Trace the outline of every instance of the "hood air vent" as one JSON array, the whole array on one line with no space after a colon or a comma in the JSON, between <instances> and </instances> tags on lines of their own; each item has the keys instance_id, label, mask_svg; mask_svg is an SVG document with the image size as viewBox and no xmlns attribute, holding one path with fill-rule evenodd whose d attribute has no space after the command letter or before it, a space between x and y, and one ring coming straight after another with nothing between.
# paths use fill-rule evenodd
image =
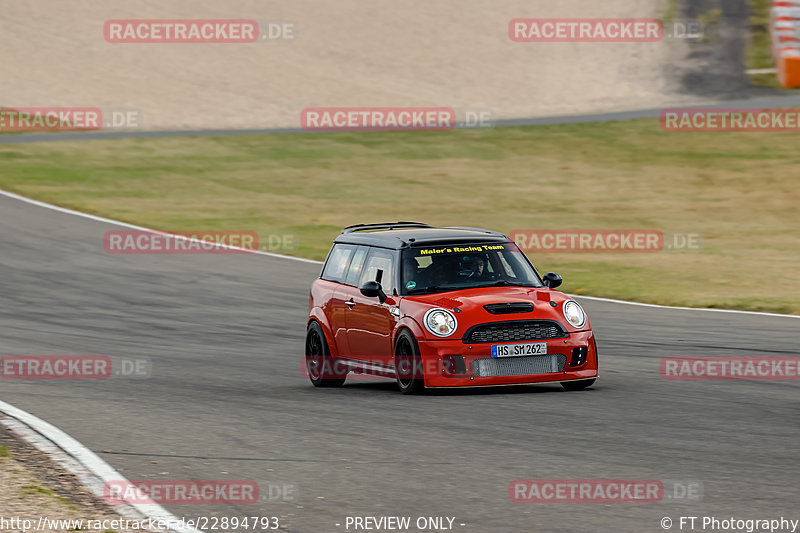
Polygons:
<instances>
[{"instance_id":1,"label":"hood air vent","mask_svg":"<svg viewBox=\"0 0 800 533\"><path fill-rule=\"evenodd\" d=\"M502 303L483 305L484 309L490 313L495 314L503 314L526 313L535 311L532 303L528 302L510 302L508 303Z\"/></svg>"}]
</instances>

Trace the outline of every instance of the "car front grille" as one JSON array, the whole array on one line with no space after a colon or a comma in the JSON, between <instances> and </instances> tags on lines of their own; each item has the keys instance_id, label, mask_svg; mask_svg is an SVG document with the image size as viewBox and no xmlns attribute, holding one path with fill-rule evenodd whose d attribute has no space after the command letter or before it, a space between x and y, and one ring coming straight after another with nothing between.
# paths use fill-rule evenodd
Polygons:
<instances>
[{"instance_id":1,"label":"car front grille","mask_svg":"<svg viewBox=\"0 0 800 533\"><path fill-rule=\"evenodd\" d=\"M472 366L473 373L478 377L500 377L543 374L563 371L567 358L562 354L542 355L518 357L480 359L473 361Z\"/></svg>"},{"instance_id":2,"label":"car front grille","mask_svg":"<svg viewBox=\"0 0 800 533\"><path fill-rule=\"evenodd\" d=\"M495 343L563 338L568 336L563 327L556 322L547 320L522 320L518 321L499 322L479 325L469 329L463 339L463 343Z\"/></svg>"}]
</instances>

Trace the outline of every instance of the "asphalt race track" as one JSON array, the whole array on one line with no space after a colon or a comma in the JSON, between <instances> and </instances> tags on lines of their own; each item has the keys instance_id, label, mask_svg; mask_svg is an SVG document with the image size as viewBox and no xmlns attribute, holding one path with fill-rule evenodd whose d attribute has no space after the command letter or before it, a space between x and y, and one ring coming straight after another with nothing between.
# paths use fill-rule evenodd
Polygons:
<instances>
[{"instance_id":1,"label":"asphalt race track","mask_svg":"<svg viewBox=\"0 0 800 533\"><path fill-rule=\"evenodd\" d=\"M116 227L0 196L0 355L96 355L152 361L152 376L143 379L0 381L0 398L54 424L88 446L130 480L230 479L259 481L264 493L267 483L295 485L296 499L237 506L166 505L176 516L280 516L285 530L300 532L344 532L345 516L454 516L456 532L658 532L662 518L684 515L753 518L800 518L797 508L798 381L665 381L658 374L662 356L798 355L800 321L792 318L651 308L596 301L584 301L599 341L600 381L587 392L565 392L557 385L439 392L420 397L401 396L389 380L353 381L339 390L315 390L300 373L309 285L320 270L318 265L255 255L109 255L103 250L103 233ZM652 479L702 482L703 502L692 504L541 504L511 503L508 486L514 479L585 479ZM779 283L742 271L741 283Z\"/></svg>"}]
</instances>

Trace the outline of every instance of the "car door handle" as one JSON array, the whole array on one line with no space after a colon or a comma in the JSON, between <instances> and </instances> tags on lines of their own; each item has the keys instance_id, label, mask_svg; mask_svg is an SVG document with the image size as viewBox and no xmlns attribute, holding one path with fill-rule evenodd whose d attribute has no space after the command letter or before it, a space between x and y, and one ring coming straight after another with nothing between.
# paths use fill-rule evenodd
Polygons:
<instances>
[{"instance_id":1,"label":"car door handle","mask_svg":"<svg viewBox=\"0 0 800 533\"><path fill-rule=\"evenodd\" d=\"M351 308L357 303L351 300L352 301L346 301L345 304Z\"/></svg>"}]
</instances>

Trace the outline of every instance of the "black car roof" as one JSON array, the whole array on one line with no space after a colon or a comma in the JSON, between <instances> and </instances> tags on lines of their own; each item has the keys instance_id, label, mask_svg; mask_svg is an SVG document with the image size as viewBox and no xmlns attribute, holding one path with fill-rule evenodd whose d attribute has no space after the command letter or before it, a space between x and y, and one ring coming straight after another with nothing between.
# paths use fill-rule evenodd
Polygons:
<instances>
[{"instance_id":1,"label":"black car roof","mask_svg":"<svg viewBox=\"0 0 800 533\"><path fill-rule=\"evenodd\" d=\"M421 223L405 222L395 223L365 224L353 226L344 229L334 242L373 246L394 249L435 245L476 243L504 243L511 242L507 235L487 229L462 227L436 227Z\"/></svg>"}]
</instances>

